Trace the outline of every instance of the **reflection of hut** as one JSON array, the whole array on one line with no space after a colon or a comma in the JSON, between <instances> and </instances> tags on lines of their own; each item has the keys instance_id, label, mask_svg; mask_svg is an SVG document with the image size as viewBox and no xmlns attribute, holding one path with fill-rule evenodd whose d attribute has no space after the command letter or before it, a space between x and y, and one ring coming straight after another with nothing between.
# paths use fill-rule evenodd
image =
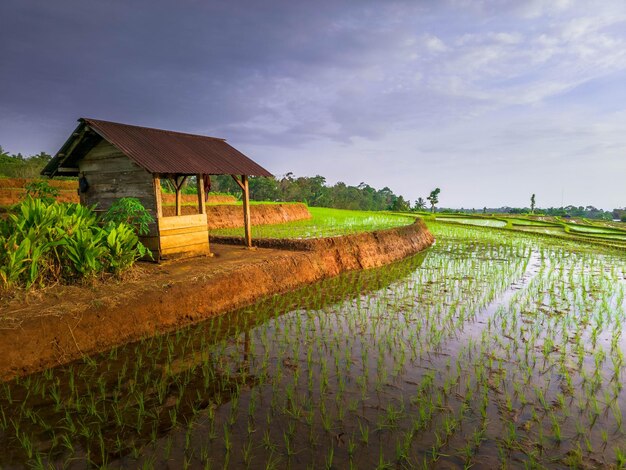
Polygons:
<instances>
[{"instance_id":1,"label":"reflection of hut","mask_svg":"<svg viewBox=\"0 0 626 470\"><path fill-rule=\"evenodd\" d=\"M136 197L155 218L155 223L151 225L149 235L142 238L142 242L153 251L156 259L209 253L209 247L205 198L205 179L210 175L231 175L243 191L243 209L246 243L251 246L248 176L272 176L269 172L231 146L223 139L81 118L78 127L41 173L48 176L79 176L80 202L85 205L95 205L97 210L105 210L117 199L125 197ZM198 214L183 216L181 208L181 189L188 177L195 177L198 196ZM161 198L161 182L164 178L171 180L176 191L176 216L163 217Z\"/></svg>"}]
</instances>

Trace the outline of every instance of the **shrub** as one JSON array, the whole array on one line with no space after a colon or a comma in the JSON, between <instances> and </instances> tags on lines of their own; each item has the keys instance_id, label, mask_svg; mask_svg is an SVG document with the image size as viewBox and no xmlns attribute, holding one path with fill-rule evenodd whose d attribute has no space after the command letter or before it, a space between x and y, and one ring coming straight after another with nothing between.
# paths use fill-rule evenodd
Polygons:
<instances>
[{"instance_id":1,"label":"shrub","mask_svg":"<svg viewBox=\"0 0 626 470\"><path fill-rule=\"evenodd\" d=\"M125 223L135 228L136 232L141 235L146 235L149 231L148 225L155 221L137 198L122 198L115 201L104 215L102 220L107 223L111 222L116 224Z\"/></svg>"},{"instance_id":2,"label":"shrub","mask_svg":"<svg viewBox=\"0 0 626 470\"><path fill-rule=\"evenodd\" d=\"M34 199L28 196L6 220L0 221L0 287L5 289L17 286L30 287L35 284L43 285L49 283L62 281L67 282L92 277L104 273L119 274L132 266L137 259L151 253L140 243L135 229L126 223L109 221L101 227L93 210L78 204L66 203L51 203L42 199Z\"/></svg>"},{"instance_id":3,"label":"shrub","mask_svg":"<svg viewBox=\"0 0 626 470\"><path fill-rule=\"evenodd\" d=\"M54 202L55 198L59 196L60 192L57 188L53 187L46 181L32 181L25 185L25 188L27 195L35 199L41 199L49 203Z\"/></svg>"}]
</instances>

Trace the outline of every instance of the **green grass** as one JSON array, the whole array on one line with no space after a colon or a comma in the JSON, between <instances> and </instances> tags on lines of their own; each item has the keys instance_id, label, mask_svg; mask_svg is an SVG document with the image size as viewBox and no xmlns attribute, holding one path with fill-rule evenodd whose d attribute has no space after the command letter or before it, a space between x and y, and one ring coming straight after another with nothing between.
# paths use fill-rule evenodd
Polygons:
<instances>
[{"instance_id":1,"label":"green grass","mask_svg":"<svg viewBox=\"0 0 626 470\"><path fill-rule=\"evenodd\" d=\"M383 212L372 212L310 207L311 219L303 220L280 224L257 226L252 226L252 234L254 238L292 238L303 239L336 236L391 228L410 224L414 222L415 216ZM211 231L212 235L243 237L243 228L236 228L232 229L220 229Z\"/></svg>"},{"instance_id":2,"label":"green grass","mask_svg":"<svg viewBox=\"0 0 626 470\"><path fill-rule=\"evenodd\" d=\"M626 230L598 221L591 222L587 220L577 221L552 217L547 220L538 220L533 216L516 215L514 218L506 215L435 214L434 216L426 217L426 220L435 220L439 222L491 227L520 232L542 234L583 243L594 243L619 248L626 248Z\"/></svg>"},{"instance_id":3,"label":"green grass","mask_svg":"<svg viewBox=\"0 0 626 470\"><path fill-rule=\"evenodd\" d=\"M481 218L475 217L477 218L438 217L436 219L445 222L450 222L461 223L471 225L491 227L504 227L508 224L505 221L497 219Z\"/></svg>"}]
</instances>

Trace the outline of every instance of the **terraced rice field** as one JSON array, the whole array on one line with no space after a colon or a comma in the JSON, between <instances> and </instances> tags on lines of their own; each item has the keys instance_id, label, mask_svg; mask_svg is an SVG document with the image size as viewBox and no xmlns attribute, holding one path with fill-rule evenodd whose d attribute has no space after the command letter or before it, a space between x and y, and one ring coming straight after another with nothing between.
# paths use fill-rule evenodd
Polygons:
<instances>
[{"instance_id":1,"label":"terraced rice field","mask_svg":"<svg viewBox=\"0 0 626 470\"><path fill-rule=\"evenodd\" d=\"M437 220L444 222L452 222L470 225L482 226L487 227L504 227L508 224L504 221L500 220L496 220L476 218L468 218L454 217L456 218L448 217L437 217Z\"/></svg>"},{"instance_id":2,"label":"terraced rice field","mask_svg":"<svg viewBox=\"0 0 626 470\"><path fill-rule=\"evenodd\" d=\"M614 250L583 248L572 242L508 231L431 222L438 243L427 252L380 269L346 274L168 335L152 338L0 386L0 464L1 468L94 466L160 468L485 468L622 468L626 463L626 444L622 412L626 405L624 388L626 256Z\"/></svg>"},{"instance_id":3,"label":"terraced rice field","mask_svg":"<svg viewBox=\"0 0 626 470\"><path fill-rule=\"evenodd\" d=\"M369 211L360 211L324 208L310 207L311 219L288 222L290 223L252 226L252 238L292 238L305 239L345 235L361 232L386 229L411 224L415 219L415 215ZM211 235L226 236L233 236L244 237L243 228L233 228L231 229L220 229L211 231Z\"/></svg>"},{"instance_id":4,"label":"terraced rice field","mask_svg":"<svg viewBox=\"0 0 626 470\"><path fill-rule=\"evenodd\" d=\"M545 218L551 220L540 220L533 216L519 216L513 217L506 215L477 215L443 214L436 216L436 220L442 222L491 227L550 235L565 239L594 243L615 248L622 248L626 251L626 225L599 221L592 222L585 219L579 220L568 220L555 217Z\"/></svg>"}]
</instances>

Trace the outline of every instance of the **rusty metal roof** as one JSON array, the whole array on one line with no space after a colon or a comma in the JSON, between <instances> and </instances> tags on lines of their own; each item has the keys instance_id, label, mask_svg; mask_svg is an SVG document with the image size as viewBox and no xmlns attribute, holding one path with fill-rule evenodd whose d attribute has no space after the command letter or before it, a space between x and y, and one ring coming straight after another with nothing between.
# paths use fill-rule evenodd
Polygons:
<instances>
[{"instance_id":1,"label":"rusty metal roof","mask_svg":"<svg viewBox=\"0 0 626 470\"><path fill-rule=\"evenodd\" d=\"M70 157L73 162L83 157L95 145L95 141L91 144L77 145L76 139L83 138L82 130L89 128L116 147L136 163L151 173L166 174L226 174L260 176L273 176L269 172L222 139L218 138L124 124L81 117L79 126L50 163L46 167L41 174L52 176L59 174L69 174L67 171L63 173L58 171Z\"/></svg>"}]
</instances>

